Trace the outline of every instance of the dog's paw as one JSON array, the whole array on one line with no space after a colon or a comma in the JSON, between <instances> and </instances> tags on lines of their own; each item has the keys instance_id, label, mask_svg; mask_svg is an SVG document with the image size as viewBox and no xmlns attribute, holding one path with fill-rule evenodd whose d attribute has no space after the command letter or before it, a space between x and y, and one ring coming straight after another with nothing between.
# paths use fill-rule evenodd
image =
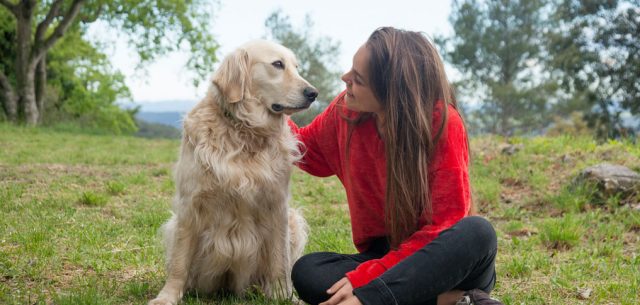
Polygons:
<instances>
[{"instance_id":1,"label":"dog's paw","mask_svg":"<svg viewBox=\"0 0 640 305\"><path fill-rule=\"evenodd\" d=\"M157 298L152 300L147 304L150 305L176 305L176 302L173 302L163 297L159 297Z\"/></svg>"},{"instance_id":2,"label":"dog's paw","mask_svg":"<svg viewBox=\"0 0 640 305\"><path fill-rule=\"evenodd\" d=\"M305 305L308 303L306 303L297 297L296 296L292 296L290 299L290 302L295 305Z\"/></svg>"}]
</instances>

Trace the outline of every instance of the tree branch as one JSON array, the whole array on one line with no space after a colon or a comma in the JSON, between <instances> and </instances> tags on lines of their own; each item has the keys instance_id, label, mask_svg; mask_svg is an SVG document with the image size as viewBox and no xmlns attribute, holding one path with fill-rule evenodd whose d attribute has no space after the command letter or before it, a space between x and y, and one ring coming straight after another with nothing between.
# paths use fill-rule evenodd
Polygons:
<instances>
[{"instance_id":1,"label":"tree branch","mask_svg":"<svg viewBox=\"0 0 640 305\"><path fill-rule=\"evenodd\" d=\"M35 38L35 42L36 44L40 43L43 39L46 31L55 17L58 16L59 11L61 6L64 1L62 0L56 0L52 5L44 20L38 24L36 31Z\"/></svg>"},{"instance_id":2,"label":"tree branch","mask_svg":"<svg viewBox=\"0 0 640 305\"><path fill-rule=\"evenodd\" d=\"M64 35L72 23L76 18L78 16L79 12L85 1L86 0L74 0L69 9L65 14L62 21L58 24L53 33L42 43L37 45L37 46L32 54L34 55L32 60L38 61L42 57L46 51L52 47L57 41L60 38Z\"/></svg>"},{"instance_id":3,"label":"tree branch","mask_svg":"<svg viewBox=\"0 0 640 305\"><path fill-rule=\"evenodd\" d=\"M8 9L15 15L17 14L17 10L18 4L14 4L10 2L8 1L10 0L0 0L0 5L4 6Z\"/></svg>"}]
</instances>

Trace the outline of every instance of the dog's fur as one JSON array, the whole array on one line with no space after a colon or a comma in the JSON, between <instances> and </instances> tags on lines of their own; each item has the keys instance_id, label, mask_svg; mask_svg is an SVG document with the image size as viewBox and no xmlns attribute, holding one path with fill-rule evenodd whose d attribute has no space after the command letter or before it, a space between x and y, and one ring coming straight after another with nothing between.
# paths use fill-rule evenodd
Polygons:
<instances>
[{"instance_id":1,"label":"dog's fur","mask_svg":"<svg viewBox=\"0 0 640 305\"><path fill-rule=\"evenodd\" d=\"M206 97L185 117L181 149L175 172L177 192L173 204L173 215L164 227L168 280L158 296L148 304L177 304L186 290L195 290L199 293L208 294L224 289L241 295L246 288L256 285L267 295L273 297L291 295L290 271L293 263L302 253L307 237L305 221L296 210L288 206L290 175L293 163L300 158L298 143L288 127L285 115L308 107L318 93L296 72L297 64L294 54L283 46L265 41L254 41L241 47L225 58L213 77L213 82Z\"/></svg>"}]
</instances>

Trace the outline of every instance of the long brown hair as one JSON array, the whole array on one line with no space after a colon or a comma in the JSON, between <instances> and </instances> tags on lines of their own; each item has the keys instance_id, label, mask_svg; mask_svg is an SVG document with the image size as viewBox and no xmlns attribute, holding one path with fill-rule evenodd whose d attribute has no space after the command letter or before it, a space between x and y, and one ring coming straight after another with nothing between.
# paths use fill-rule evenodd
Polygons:
<instances>
[{"instance_id":1,"label":"long brown hair","mask_svg":"<svg viewBox=\"0 0 640 305\"><path fill-rule=\"evenodd\" d=\"M442 61L435 47L422 33L383 27L374 31L367 41L366 46L370 53L369 70L369 84L374 94L383 106L384 122L380 130L385 144L387 179L385 205L385 224L390 244L395 248L418 229L420 218L430 224L432 217L428 173L427 169L437 143L443 132L447 116L447 105L457 106L453 91L448 81ZM437 101L442 101L439 126L433 129L433 117L434 107Z\"/></svg>"}]
</instances>

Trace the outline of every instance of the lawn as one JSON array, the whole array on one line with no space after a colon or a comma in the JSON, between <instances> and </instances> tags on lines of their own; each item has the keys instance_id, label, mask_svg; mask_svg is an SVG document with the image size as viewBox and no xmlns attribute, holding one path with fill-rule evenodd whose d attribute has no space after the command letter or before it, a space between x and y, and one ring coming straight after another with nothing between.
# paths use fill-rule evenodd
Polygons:
<instances>
[{"instance_id":1,"label":"lawn","mask_svg":"<svg viewBox=\"0 0 640 305\"><path fill-rule=\"evenodd\" d=\"M172 166L176 159L179 142L174 140L152 140L12 127L0 124L0 283L0 304L144 304L156 294L163 285L165 276L158 229L169 216L169 206L173 195ZM586 138L510 138L510 142L522 145L523 149L512 155L501 154L499 146L505 139L494 137L483 137L471 140L473 164L471 173L477 212L490 219L498 231L499 249L497 261L498 282L494 294L506 304L638 304L640 288L640 211L637 206L640 197L631 198L632 204L621 205L622 198L612 198L605 202L595 202L588 188L569 188L571 179L584 167L604 161L625 165L640 172L640 147L631 143L614 141L600 144ZM318 179L296 171L292 179L294 205L301 207L310 226L310 238L305 252L322 251L353 252L346 200L340 182L334 178ZM213 299L191 294L184 299L184 304L292 304L286 300L270 301L257 294L249 294L244 300L229 296Z\"/></svg>"}]
</instances>

